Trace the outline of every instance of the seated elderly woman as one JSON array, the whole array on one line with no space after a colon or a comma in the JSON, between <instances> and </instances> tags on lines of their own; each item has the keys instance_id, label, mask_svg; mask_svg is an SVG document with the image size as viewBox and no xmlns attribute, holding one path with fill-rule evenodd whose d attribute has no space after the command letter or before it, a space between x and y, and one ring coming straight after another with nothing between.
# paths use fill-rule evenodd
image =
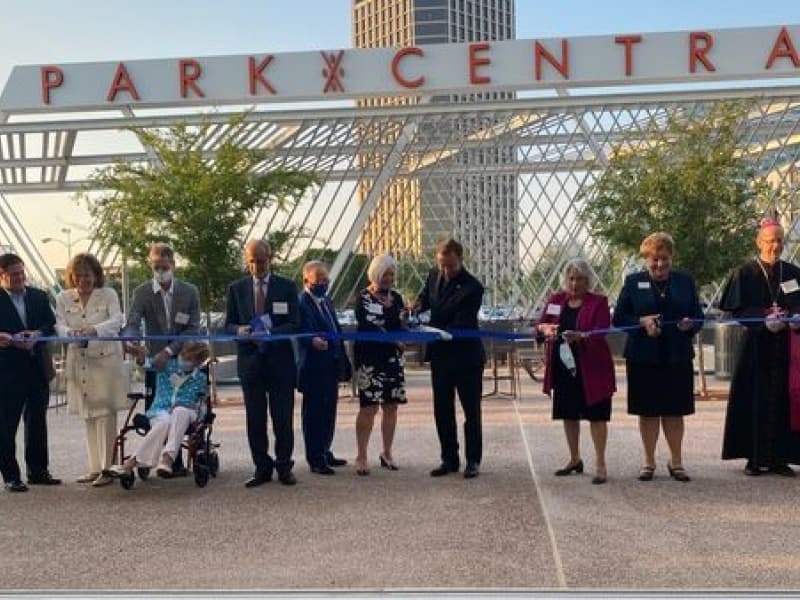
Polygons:
<instances>
[{"instance_id":1,"label":"seated elderly woman","mask_svg":"<svg viewBox=\"0 0 800 600\"><path fill-rule=\"evenodd\" d=\"M161 476L171 476L173 463L180 449L184 434L190 425L199 418L207 387L207 375L199 370L209 358L208 345L202 342L188 342L183 345L177 358L169 360L164 368L157 370L155 397L146 415L150 420L151 427L134 453L121 464L112 466L111 473L117 476L127 475L136 467L153 468L158 460L157 474ZM144 363L148 350L143 346L129 346L125 349L136 355L138 363Z\"/></svg>"},{"instance_id":2,"label":"seated elderly woman","mask_svg":"<svg viewBox=\"0 0 800 600\"><path fill-rule=\"evenodd\" d=\"M592 480L593 485L606 483L607 473L605 455L608 422L611 414L611 397L616 389L613 360L604 334L589 335L589 331L607 329L610 323L610 313L607 297L592 291L592 272L588 263L580 258L568 261L563 270L562 290L551 295L546 302L546 307L538 328L547 340L546 367L543 390L553 398L553 419L563 421L571 459L565 467L556 471L554 475L561 476L583 472L584 466L580 452L580 420L588 420L595 449L595 476Z\"/></svg>"}]
</instances>

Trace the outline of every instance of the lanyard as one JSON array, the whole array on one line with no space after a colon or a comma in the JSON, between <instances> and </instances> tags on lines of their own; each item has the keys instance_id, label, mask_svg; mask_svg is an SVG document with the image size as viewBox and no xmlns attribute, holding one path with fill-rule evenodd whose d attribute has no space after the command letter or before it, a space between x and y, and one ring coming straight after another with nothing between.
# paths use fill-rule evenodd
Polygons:
<instances>
[{"instance_id":1,"label":"lanyard","mask_svg":"<svg viewBox=\"0 0 800 600\"><path fill-rule=\"evenodd\" d=\"M778 260L779 270L778 282L774 292L771 285L768 274L760 258L757 261L760 267L766 282L769 293L772 300L772 305L773 309L777 309L778 307L777 299L780 294L780 287L783 276L782 261Z\"/></svg>"}]
</instances>

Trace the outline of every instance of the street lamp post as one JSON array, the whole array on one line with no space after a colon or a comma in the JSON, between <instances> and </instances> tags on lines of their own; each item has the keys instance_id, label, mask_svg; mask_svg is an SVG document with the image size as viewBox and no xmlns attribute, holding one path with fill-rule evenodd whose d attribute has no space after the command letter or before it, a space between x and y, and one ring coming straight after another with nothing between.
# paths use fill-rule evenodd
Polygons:
<instances>
[{"instance_id":1,"label":"street lamp post","mask_svg":"<svg viewBox=\"0 0 800 600\"><path fill-rule=\"evenodd\" d=\"M48 237L41 238L42 243L56 242L64 246L67 251L68 262L72 259L72 248L75 243L87 240L89 238L80 238L76 240L72 240L71 235L71 228L65 227L60 230L66 237L66 241L58 238Z\"/></svg>"}]
</instances>

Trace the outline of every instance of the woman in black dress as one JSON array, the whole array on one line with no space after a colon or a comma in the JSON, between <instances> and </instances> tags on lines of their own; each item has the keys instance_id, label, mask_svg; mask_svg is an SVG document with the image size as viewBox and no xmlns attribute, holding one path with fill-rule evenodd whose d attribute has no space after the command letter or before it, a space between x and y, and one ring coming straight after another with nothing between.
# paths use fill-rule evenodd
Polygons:
<instances>
[{"instance_id":1,"label":"woman in black dress","mask_svg":"<svg viewBox=\"0 0 800 600\"><path fill-rule=\"evenodd\" d=\"M689 274L672 270L674 243L668 233L656 232L644 239L640 247L640 254L645 259L646 270L629 275L626 279L615 308L613 322L616 327L637 327L628 331L625 352L628 387L628 413L638 416L645 457L638 478L643 481L652 480L656 469L655 452L660 430L663 429L670 451L670 460L666 465L673 479L685 482L690 480L683 465L682 446L684 431L684 416L694 413L693 337L702 327L703 316L694 280Z\"/></svg>"},{"instance_id":2,"label":"woman in black dress","mask_svg":"<svg viewBox=\"0 0 800 600\"><path fill-rule=\"evenodd\" d=\"M404 376L403 347L401 343L356 341L354 345L354 358L357 384L359 392L360 409L356 421L356 431L358 452L355 462L357 475L368 475L367 458L367 449L375 417L379 407L382 411L381 429L383 441L383 450L379 457L381 466L390 470L398 470L391 451L396 427L398 405L407 402ZM368 269L369 286L360 292L355 311L358 332L386 332L403 330L401 314L404 309L403 297L391 288L394 283L396 268L395 260L388 254L374 257Z\"/></svg>"}]
</instances>

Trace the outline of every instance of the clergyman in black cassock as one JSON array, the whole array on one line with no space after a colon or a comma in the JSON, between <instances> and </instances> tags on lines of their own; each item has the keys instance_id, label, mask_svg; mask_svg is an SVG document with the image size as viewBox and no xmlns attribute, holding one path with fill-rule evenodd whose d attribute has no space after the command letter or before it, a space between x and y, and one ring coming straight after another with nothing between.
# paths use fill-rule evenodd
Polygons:
<instances>
[{"instance_id":1,"label":"clergyman in black cassock","mask_svg":"<svg viewBox=\"0 0 800 600\"><path fill-rule=\"evenodd\" d=\"M787 477L793 474L788 464L800 464L800 433L797 429L800 406L795 406L795 431L792 427L789 386L791 370L800 368L790 360L792 345L796 345L795 354L800 348L800 331L794 328L772 324L772 331L762 319L772 314L787 316L800 312L800 268L779 258L783 248L783 232L775 222L767 222L759 232L760 257L750 261L735 270L727 281L719 307L737 318L755 320L742 322L746 329L743 345L735 367L727 410L722 453L722 459L747 458L746 474L757 475L768 469ZM762 238L773 242L771 249L762 250ZM800 384L800 373L795 373L793 379Z\"/></svg>"}]
</instances>

